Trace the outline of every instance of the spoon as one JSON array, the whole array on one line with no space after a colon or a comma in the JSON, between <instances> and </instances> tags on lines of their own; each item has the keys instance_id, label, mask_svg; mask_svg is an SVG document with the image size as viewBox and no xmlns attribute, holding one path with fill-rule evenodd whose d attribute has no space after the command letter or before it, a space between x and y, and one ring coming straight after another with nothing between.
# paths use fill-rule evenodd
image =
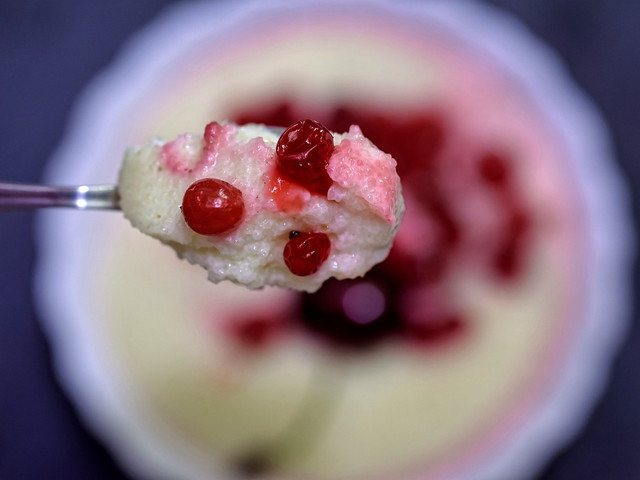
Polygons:
<instances>
[{"instance_id":1,"label":"spoon","mask_svg":"<svg viewBox=\"0 0 640 480\"><path fill-rule=\"evenodd\" d=\"M0 211L41 208L48 207L67 207L85 210L119 210L119 193L116 185L92 185L70 186L49 186L29 184L21 184L0 182Z\"/></svg>"}]
</instances>

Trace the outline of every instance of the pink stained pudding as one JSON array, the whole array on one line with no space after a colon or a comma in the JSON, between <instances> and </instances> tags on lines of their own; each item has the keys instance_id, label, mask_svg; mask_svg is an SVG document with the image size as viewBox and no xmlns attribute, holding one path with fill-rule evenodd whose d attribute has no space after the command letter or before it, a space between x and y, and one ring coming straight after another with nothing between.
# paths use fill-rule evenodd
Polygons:
<instances>
[{"instance_id":1,"label":"pink stained pudding","mask_svg":"<svg viewBox=\"0 0 640 480\"><path fill-rule=\"evenodd\" d=\"M218 26L215 5L188 7L150 35L119 72L127 83L118 87L130 103L104 101L81 138L108 131L111 140L96 167L103 179L112 155L157 134L170 139L185 131L197 131L211 118L282 125L313 117L335 131L345 131L354 123L379 148L396 158L407 210L388 259L359 279L326 281L316 293L304 294L269 288L257 292L226 283L215 285L203 281L200 272L133 230L121 219L100 220L87 238L74 232L94 252L76 271L88 272L86 316L97 333L86 344L104 381L96 390L105 395L79 395L82 407L101 397L113 403L89 408L87 417L126 466L151 478L204 478L353 479L519 478L530 476L576 425L576 413L594 393L571 377L572 365L591 365L592 352L581 343L594 318L592 300L607 290L587 288L601 274L591 252L592 235L602 220L581 197L595 190L582 174L583 152L572 145L572 134L587 141L598 136L557 114L571 112L564 97L547 100L554 71L547 63L528 64L538 50L518 43L519 36L483 10L466 5L397 7L375 2L354 3L313 2L302 6L281 5L273 10L252 4L247 13ZM328 166L327 175L366 200L377 217L390 225L389 198L374 185L356 183L347 164ZM268 183L276 209L292 215L306 200L275 182ZM164 148L165 168L178 174L202 156L183 160L184 138ZM312 189L340 200L343 194L315 175ZM296 231L280 240L295 249L307 238ZM326 249L324 239L314 238L320 252Z\"/></svg>"},{"instance_id":2,"label":"pink stained pudding","mask_svg":"<svg viewBox=\"0 0 640 480\"><path fill-rule=\"evenodd\" d=\"M333 134L316 121L294 121L281 135L262 125L207 124L203 136L185 134L170 142L157 141L127 150L119 176L120 204L124 214L138 229L172 247L180 257L205 268L211 281L229 280L253 289L270 285L309 291L317 290L327 278L345 279L361 276L387 256L404 211L404 205L394 159L376 148L356 126L349 126L346 134Z\"/></svg>"}]
</instances>

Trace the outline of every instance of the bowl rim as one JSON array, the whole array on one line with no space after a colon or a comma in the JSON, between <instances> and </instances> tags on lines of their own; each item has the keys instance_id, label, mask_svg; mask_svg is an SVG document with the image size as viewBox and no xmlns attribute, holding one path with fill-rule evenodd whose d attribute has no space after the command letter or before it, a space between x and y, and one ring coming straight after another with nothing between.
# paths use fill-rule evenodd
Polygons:
<instances>
[{"instance_id":1,"label":"bowl rim","mask_svg":"<svg viewBox=\"0 0 640 480\"><path fill-rule=\"evenodd\" d=\"M577 88L560 59L518 20L496 8L473 1L389 2L382 0L358 0L350 3L351 8L391 9L397 14L440 23L455 35L487 53L518 80L545 113L566 142L571 154L570 167L576 176L587 212L590 241L585 317L577 339L571 346L564 372L553 387L553 400L544 401L502 451L461 474L464 479L527 478L538 472L555 453L579 432L598 398L603 394L611 362L624 338L631 315L631 260L635 255L635 242L631 224L629 191L617 167L606 126L593 103ZM96 334L84 319L90 308L86 300L73 296L80 288L81 277L63 272L81 271L83 258L77 233L86 219L49 210L37 215L37 262L34 274L34 298L40 321L52 346L54 366L59 380L88 428L106 443L125 468L138 478L201 478L207 475L185 459L185 452L173 448L139 425L139 420L129 412L118 391L102 373L104 366L95 348ZM222 24L228 26L262 14L267 9L297 9L342 4L336 0L314 0L295 6L283 0L234 2L229 0L213 2L202 1L177 4L167 9L127 43L123 50L83 91L72 112L67 132L49 162L45 177L51 183L85 182L96 171L90 162L80 162L83 152L106 145L117 121L155 73L170 59ZM100 137L90 134L97 129L106 132ZM172 40L167 42L167 32L173 32ZM185 34L176 42L175 32ZM149 45L163 45L150 50Z\"/></svg>"}]
</instances>

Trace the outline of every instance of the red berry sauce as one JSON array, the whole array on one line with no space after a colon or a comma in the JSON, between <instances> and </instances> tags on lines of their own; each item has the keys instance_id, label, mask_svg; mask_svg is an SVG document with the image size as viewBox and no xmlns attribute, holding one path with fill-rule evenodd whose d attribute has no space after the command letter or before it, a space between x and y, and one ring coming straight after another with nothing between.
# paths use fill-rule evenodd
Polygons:
<instances>
[{"instance_id":1,"label":"red berry sauce","mask_svg":"<svg viewBox=\"0 0 640 480\"><path fill-rule=\"evenodd\" d=\"M329 238L326 234L319 232L291 232L289 240L286 244L283 251L283 259L288 268L294 275L301 276L307 276L316 273L321 266L327 259L329 255L331 247L331 243Z\"/></svg>"},{"instance_id":2,"label":"red berry sauce","mask_svg":"<svg viewBox=\"0 0 640 480\"><path fill-rule=\"evenodd\" d=\"M311 120L302 120L293 124L284 131L279 140L276 147L276 162L278 171L282 176L307 188L310 192L325 195L332 182L326 170L329 160L334 149L333 137L330 131L318 122Z\"/></svg>"},{"instance_id":3,"label":"red berry sauce","mask_svg":"<svg viewBox=\"0 0 640 480\"><path fill-rule=\"evenodd\" d=\"M299 119L309 116L320 119L327 128L341 133L356 123L375 145L395 158L407 202L405 220L387 260L376 266L363 278L339 281L331 278L314 294L300 294L293 311L283 324L291 331L296 325L334 347L363 349L393 338L429 351L460 343L471 331L469 319L447 292L451 274L457 268L470 268L483 271L487 281L510 285L521 277L534 224L532 216L517 185L513 165L518 160L509 155L503 145L484 145L473 152L453 153L458 145L470 143L454 126L444 111L430 109L398 115L361 106L338 105L324 117L302 109L294 103L285 101L253 111L238 112L234 119L239 123L262 123L274 125L289 125ZM296 135L308 129L317 138L324 138L324 126L308 128L304 120L293 130L291 150L280 148L280 162L295 170L306 162L314 164L312 171L321 172L322 158L326 157L329 147L314 150ZM469 205L468 192L474 192L491 205L489 214L495 221L486 223L482 215L463 214ZM327 184L319 174L313 178L310 190L316 193L326 192Z\"/></svg>"},{"instance_id":4,"label":"red berry sauce","mask_svg":"<svg viewBox=\"0 0 640 480\"><path fill-rule=\"evenodd\" d=\"M302 210L308 201L311 195L307 189L281 176L276 170L269 176L267 185L268 191L268 195L273 201L278 210L293 216Z\"/></svg>"},{"instance_id":5,"label":"red berry sauce","mask_svg":"<svg viewBox=\"0 0 640 480\"><path fill-rule=\"evenodd\" d=\"M280 320L267 315L254 315L244 318L234 319L229 323L229 327L227 331L241 346L254 349L266 346L274 340L283 329L284 325Z\"/></svg>"},{"instance_id":6,"label":"red berry sauce","mask_svg":"<svg viewBox=\"0 0 640 480\"><path fill-rule=\"evenodd\" d=\"M244 203L241 190L226 182L216 178L204 178L193 183L184 194L181 210L186 223L194 232L204 235L215 235L225 233L236 227L241 221L244 215Z\"/></svg>"}]
</instances>

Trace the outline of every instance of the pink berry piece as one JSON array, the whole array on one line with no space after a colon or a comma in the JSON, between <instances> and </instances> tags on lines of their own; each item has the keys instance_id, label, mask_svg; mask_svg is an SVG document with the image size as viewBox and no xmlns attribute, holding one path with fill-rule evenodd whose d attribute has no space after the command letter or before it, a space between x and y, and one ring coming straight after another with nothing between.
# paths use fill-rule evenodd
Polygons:
<instances>
[{"instance_id":1,"label":"pink berry piece","mask_svg":"<svg viewBox=\"0 0 640 480\"><path fill-rule=\"evenodd\" d=\"M227 182L216 178L206 178L194 182L187 190L184 195L182 205L182 213L188 226L197 233L204 235L214 235L227 232L237 226L242 220L245 208L241 191Z\"/></svg>"},{"instance_id":2,"label":"pink berry piece","mask_svg":"<svg viewBox=\"0 0 640 480\"><path fill-rule=\"evenodd\" d=\"M306 276L314 274L328 258L331 248L331 242L329 238L326 234L319 232L308 232L304 233L296 232L291 232L289 240L285 246L283 252L283 258L288 268L294 275L301 276Z\"/></svg>"},{"instance_id":3,"label":"pink berry piece","mask_svg":"<svg viewBox=\"0 0 640 480\"><path fill-rule=\"evenodd\" d=\"M303 186L313 193L326 195L332 181L326 170L329 161L334 149L333 137L330 131L320 123L307 119L295 123L286 129L279 139L276 147L277 167L281 175Z\"/></svg>"}]
</instances>

